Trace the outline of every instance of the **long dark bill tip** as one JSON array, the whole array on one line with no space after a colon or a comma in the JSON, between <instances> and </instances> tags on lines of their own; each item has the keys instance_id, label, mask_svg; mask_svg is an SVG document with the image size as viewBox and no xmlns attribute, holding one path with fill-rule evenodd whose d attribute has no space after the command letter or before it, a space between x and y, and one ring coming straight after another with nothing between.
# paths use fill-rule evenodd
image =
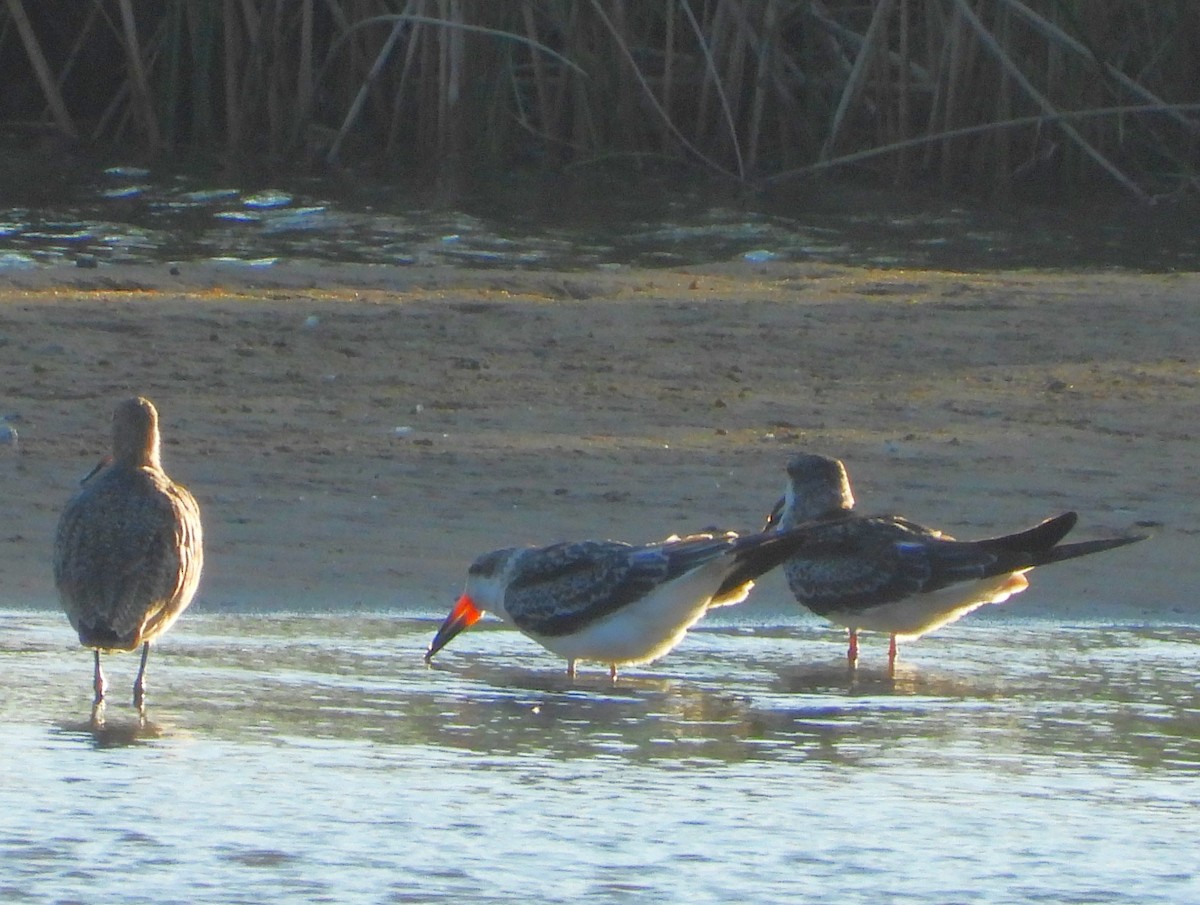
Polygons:
<instances>
[{"instance_id":1,"label":"long dark bill tip","mask_svg":"<svg viewBox=\"0 0 1200 905\"><path fill-rule=\"evenodd\" d=\"M425 662L429 663L433 657L455 637L464 630L474 624L482 616L482 612L467 594L463 594L439 628L424 657Z\"/></svg>"},{"instance_id":2,"label":"long dark bill tip","mask_svg":"<svg viewBox=\"0 0 1200 905\"><path fill-rule=\"evenodd\" d=\"M86 484L89 480L105 468L112 464L114 458L110 455L105 455L100 460L95 467L84 476L80 481L80 485Z\"/></svg>"}]
</instances>

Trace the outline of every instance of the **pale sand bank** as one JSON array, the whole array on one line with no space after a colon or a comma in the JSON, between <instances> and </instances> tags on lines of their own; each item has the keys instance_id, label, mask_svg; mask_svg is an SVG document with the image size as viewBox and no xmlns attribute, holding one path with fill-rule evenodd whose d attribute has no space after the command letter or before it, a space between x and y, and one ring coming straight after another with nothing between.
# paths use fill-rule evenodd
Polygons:
<instances>
[{"instance_id":1,"label":"pale sand bank","mask_svg":"<svg viewBox=\"0 0 1200 905\"><path fill-rule=\"evenodd\" d=\"M1066 508L1081 512L1074 538L1113 535L1150 523L1154 539L1134 547L1044 570L1012 605L1064 617L1197 619L1200 407L1200 276L1004 272L973 274L774 264L572 274L310 265L256 269L204 264L151 267L68 268L0 273L0 413L19 434L19 447L0 446L6 520L0 538L4 606L56 606L49 568L50 540L61 505L107 447L113 402L134 392L151 396L161 411L166 469L195 493L205 513L208 557L196 608L403 608L434 612L448 608L472 557L494 547L597 535L639 541L706 526L757 527L783 487L783 463L797 449L844 457L864 511L898 511L966 538L1018 528ZM747 614L792 614L782 583L771 576L748 605Z\"/></svg>"}]
</instances>

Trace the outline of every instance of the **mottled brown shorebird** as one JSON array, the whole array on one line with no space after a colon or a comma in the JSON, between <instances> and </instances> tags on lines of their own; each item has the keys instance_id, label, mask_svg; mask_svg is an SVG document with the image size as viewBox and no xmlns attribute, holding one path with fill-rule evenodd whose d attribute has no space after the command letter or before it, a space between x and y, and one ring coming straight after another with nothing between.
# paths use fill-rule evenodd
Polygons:
<instances>
[{"instance_id":1,"label":"mottled brown shorebird","mask_svg":"<svg viewBox=\"0 0 1200 905\"><path fill-rule=\"evenodd\" d=\"M162 469L157 410L148 399L137 397L120 402L113 413L113 451L68 502L58 523L54 554L54 576L61 603L83 646L94 648L95 705L103 703L106 687L100 652L142 650L141 662L133 690L133 703L141 710L145 697L145 673L150 643L172 625L193 599L202 569L202 528L198 504L185 488L173 482Z\"/></svg>"}]
</instances>

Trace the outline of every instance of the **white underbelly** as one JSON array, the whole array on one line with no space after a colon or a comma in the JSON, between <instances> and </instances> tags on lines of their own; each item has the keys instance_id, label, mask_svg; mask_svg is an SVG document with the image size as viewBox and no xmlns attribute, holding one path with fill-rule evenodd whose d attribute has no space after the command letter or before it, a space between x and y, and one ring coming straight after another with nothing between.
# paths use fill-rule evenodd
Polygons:
<instances>
[{"instance_id":1,"label":"white underbelly","mask_svg":"<svg viewBox=\"0 0 1200 905\"><path fill-rule=\"evenodd\" d=\"M704 616L726 566L720 561L716 561L660 588L652 594L567 635L549 636L526 633L547 649L569 660L595 661L608 665L636 664L650 662L664 655L681 641L687 630Z\"/></svg>"},{"instance_id":2,"label":"white underbelly","mask_svg":"<svg viewBox=\"0 0 1200 905\"><path fill-rule=\"evenodd\" d=\"M830 621L848 628L894 634L901 640L911 640L953 622L984 605L1003 602L1029 585L1022 573L1011 573L972 583L958 584L929 593L918 593L898 601L858 610L831 611L824 616Z\"/></svg>"}]
</instances>

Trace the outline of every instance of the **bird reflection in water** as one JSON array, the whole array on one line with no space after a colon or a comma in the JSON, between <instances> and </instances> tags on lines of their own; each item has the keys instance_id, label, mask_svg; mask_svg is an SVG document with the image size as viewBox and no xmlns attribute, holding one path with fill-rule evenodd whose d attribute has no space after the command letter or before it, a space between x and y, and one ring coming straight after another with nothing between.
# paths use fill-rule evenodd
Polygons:
<instances>
[{"instance_id":1,"label":"bird reflection in water","mask_svg":"<svg viewBox=\"0 0 1200 905\"><path fill-rule=\"evenodd\" d=\"M989 698L995 696L996 690L993 683L978 679L972 680L957 676L930 672L926 669L900 664L878 669L848 669L843 662L786 667L779 674L773 689L790 694L821 694L838 693L854 695L915 696L957 698Z\"/></svg>"},{"instance_id":2,"label":"bird reflection in water","mask_svg":"<svg viewBox=\"0 0 1200 905\"><path fill-rule=\"evenodd\" d=\"M702 757L720 761L740 761L746 758L746 740L755 722L748 699L736 692L702 687L673 677L627 676L615 687L599 672L593 682L569 679L565 674L477 664L461 673L463 679L473 680L465 694L461 687L442 701L438 732L438 742L493 754L542 752L556 758L591 757L601 753L636 760L673 760Z\"/></svg>"},{"instance_id":3,"label":"bird reflection in water","mask_svg":"<svg viewBox=\"0 0 1200 905\"><path fill-rule=\"evenodd\" d=\"M119 718L107 719L104 702L93 705L89 719L85 721L68 721L57 724L60 732L73 736L90 736L93 747L97 749L108 749L130 747L159 740L172 734L172 726L148 719L144 709L136 710L129 716L122 714Z\"/></svg>"}]
</instances>

